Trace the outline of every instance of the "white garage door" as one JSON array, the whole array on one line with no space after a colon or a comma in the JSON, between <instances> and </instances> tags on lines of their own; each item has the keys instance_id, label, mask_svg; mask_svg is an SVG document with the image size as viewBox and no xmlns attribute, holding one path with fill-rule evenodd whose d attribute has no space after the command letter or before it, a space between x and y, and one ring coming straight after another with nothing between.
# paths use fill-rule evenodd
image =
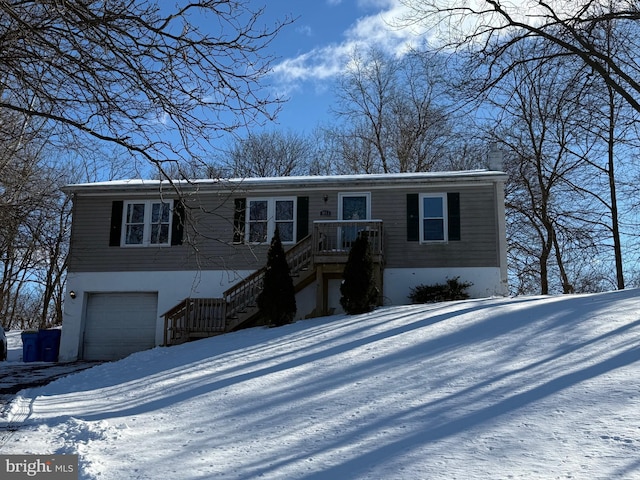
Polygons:
<instances>
[{"instance_id":1,"label":"white garage door","mask_svg":"<svg viewBox=\"0 0 640 480\"><path fill-rule=\"evenodd\" d=\"M155 338L157 311L157 293L97 293L88 295L83 344L83 360L116 360L135 352L155 347Z\"/></svg>"}]
</instances>

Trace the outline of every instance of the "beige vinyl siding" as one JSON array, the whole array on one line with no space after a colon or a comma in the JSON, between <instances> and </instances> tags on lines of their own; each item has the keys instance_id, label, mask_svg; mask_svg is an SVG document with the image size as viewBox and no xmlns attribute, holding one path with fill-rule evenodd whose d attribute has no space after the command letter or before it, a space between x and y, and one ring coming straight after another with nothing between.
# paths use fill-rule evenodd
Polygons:
<instances>
[{"instance_id":1,"label":"beige vinyl siding","mask_svg":"<svg viewBox=\"0 0 640 480\"><path fill-rule=\"evenodd\" d=\"M131 199L126 193L118 196L99 196L77 195L74 201L74 219L71 240L71 249L69 263L69 272L139 271L169 271L205 269L210 270L237 270L256 269L262 267L266 261L268 245L251 245L233 244L233 213L234 199L243 195L232 196L228 195L205 194L190 198L188 204L193 220L185 229L182 245L174 246L127 247L109 246L109 234L111 219L112 201ZM282 192L274 192L273 196L282 196ZM322 203L322 198L317 198L315 204ZM310 214L314 207L310 204ZM296 192L299 196L304 192Z\"/></svg>"},{"instance_id":2,"label":"beige vinyl siding","mask_svg":"<svg viewBox=\"0 0 640 480\"><path fill-rule=\"evenodd\" d=\"M409 189L377 192L372 198L372 216L383 220L385 235L385 266L391 268L482 267L499 266L496 210L494 202L495 193L493 184L470 187L460 187ZM406 194L411 193L453 193L460 192L461 240L444 243L421 243L417 241L407 241Z\"/></svg>"},{"instance_id":3,"label":"beige vinyl siding","mask_svg":"<svg viewBox=\"0 0 640 480\"><path fill-rule=\"evenodd\" d=\"M266 262L268 245L253 245L233 244L233 220L234 198L280 196L309 196L309 219L308 232L313 233L313 220L336 220L338 212L338 193L343 192L371 192L371 218L383 220L385 235L385 266L392 268L457 267L488 267L499 266L497 223L495 207L495 185L490 182L461 187L420 185L409 187L372 188L363 183L354 187L329 185L315 189L304 188L261 190L258 195L248 191L199 193L189 197L188 205L193 215L193 225L185 227L184 245L159 247L109 247L109 236L112 202L116 200L132 200L130 193L103 195L76 194L74 201L74 216L69 267L70 272L218 270L247 270L261 268ZM452 241L445 244L425 244L407 241L406 194L411 193L441 193L460 192L461 241ZM133 198L154 198L158 197L137 195ZM320 215L323 210L331 215ZM198 234L193 234L194 226Z\"/></svg>"},{"instance_id":4,"label":"beige vinyl siding","mask_svg":"<svg viewBox=\"0 0 640 480\"><path fill-rule=\"evenodd\" d=\"M184 263L186 259L187 250L182 247L161 246L145 247L109 247L109 240L112 200L125 200L126 198L93 197L77 196L74 201L73 220L69 266L69 271L114 271L157 270L171 269L170 265Z\"/></svg>"}]
</instances>

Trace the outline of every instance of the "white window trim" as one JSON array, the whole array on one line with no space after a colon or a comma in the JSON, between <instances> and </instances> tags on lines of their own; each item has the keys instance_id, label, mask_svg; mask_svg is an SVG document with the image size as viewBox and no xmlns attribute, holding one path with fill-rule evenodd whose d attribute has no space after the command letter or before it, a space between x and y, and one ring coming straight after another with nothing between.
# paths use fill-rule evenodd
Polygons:
<instances>
[{"instance_id":1,"label":"white window trim","mask_svg":"<svg viewBox=\"0 0 640 480\"><path fill-rule=\"evenodd\" d=\"M371 220L371 192L342 192L338 194L338 218L343 221L343 197L366 197L366 219L358 219L361 220Z\"/></svg>"},{"instance_id":2,"label":"white window trim","mask_svg":"<svg viewBox=\"0 0 640 480\"><path fill-rule=\"evenodd\" d=\"M163 248L171 246L171 242L173 215L173 200L151 199L153 200L128 200L123 202L123 208L121 230L121 235L120 246L126 248ZM169 204L170 209L168 231L167 243L151 243L151 225L152 205L159 203ZM129 204L144 204L144 219L143 242L140 244L126 244L127 226L127 212Z\"/></svg>"},{"instance_id":3,"label":"white window trim","mask_svg":"<svg viewBox=\"0 0 640 480\"><path fill-rule=\"evenodd\" d=\"M258 245L266 243L270 243L275 233L275 226L276 222L275 215L275 206L277 201L291 201L293 204L293 217L292 221L293 225L293 241L282 241L282 245L291 245L296 243L297 239L297 197L251 197L246 199L245 230L245 244ZM265 242L250 242L250 210L251 202L255 202L258 201L267 201L267 236Z\"/></svg>"},{"instance_id":4,"label":"white window trim","mask_svg":"<svg viewBox=\"0 0 640 480\"><path fill-rule=\"evenodd\" d=\"M444 243L448 243L448 214L447 193L421 193L419 196L419 227L420 243L425 244ZM424 240L424 222L425 218L424 213L424 198L441 198L443 203L443 240ZM433 219L437 217L429 217Z\"/></svg>"}]
</instances>

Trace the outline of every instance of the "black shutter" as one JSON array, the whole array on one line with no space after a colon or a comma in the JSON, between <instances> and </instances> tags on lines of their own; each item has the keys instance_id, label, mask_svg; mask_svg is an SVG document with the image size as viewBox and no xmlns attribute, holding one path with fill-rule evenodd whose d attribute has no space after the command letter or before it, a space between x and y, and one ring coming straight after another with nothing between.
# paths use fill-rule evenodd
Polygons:
<instances>
[{"instance_id":1,"label":"black shutter","mask_svg":"<svg viewBox=\"0 0 640 480\"><path fill-rule=\"evenodd\" d=\"M460 193L448 193L447 196L448 218L448 241L458 241L461 239L460 204Z\"/></svg>"},{"instance_id":2,"label":"black shutter","mask_svg":"<svg viewBox=\"0 0 640 480\"><path fill-rule=\"evenodd\" d=\"M297 224L296 241L300 242L299 241L306 237L309 233L308 223L309 219L309 196L297 197L297 216L296 220Z\"/></svg>"},{"instance_id":3,"label":"black shutter","mask_svg":"<svg viewBox=\"0 0 640 480\"><path fill-rule=\"evenodd\" d=\"M183 241L184 229L186 217L185 216L185 211L184 204L178 200L174 201L173 210L171 241L171 246L182 245Z\"/></svg>"},{"instance_id":4,"label":"black shutter","mask_svg":"<svg viewBox=\"0 0 640 480\"><path fill-rule=\"evenodd\" d=\"M246 198L236 198L234 201L234 210L233 233L233 243L244 243L245 229L246 207Z\"/></svg>"},{"instance_id":5,"label":"black shutter","mask_svg":"<svg viewBox=\"0 0 640 480\"><path fill-rule=\"evenodd\" d=\"M407 194L407 205L406 209L407 217L407 241L419 241L419 198L418 194Z\"/></svg>"},{"instance_id":6,"label":"black shutter","mask_svg":"<svg viewBox=\"0 0 640 480\"><path fill-rule=\"evenodd\" d=\"M120 246L121 240L122 227L123 205L123 201L113 201L112 203L111 220L110 227L109 246Z\"/></svg>"}]
</instances>

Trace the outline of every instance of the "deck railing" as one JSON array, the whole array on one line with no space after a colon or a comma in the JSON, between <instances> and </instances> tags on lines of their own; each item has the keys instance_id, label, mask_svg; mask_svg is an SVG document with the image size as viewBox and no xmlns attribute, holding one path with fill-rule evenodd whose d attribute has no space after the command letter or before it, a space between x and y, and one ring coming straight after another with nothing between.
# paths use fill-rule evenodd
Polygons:
<instances>
[{"instance_id":1,"label":"deck railing","mask_svg":"<svg viewBox=\"0 0 640 480\"><path fill-rule=\"evenodd\" d=\"M165 332L164 345L183 343L194 338L211 336L225 331L226 303L223 298L187 298L164 314L165 322Z\"/></svg>"},{"instance_id":2,"label":"deck railing","mask_svg":"<svg viewBox=\"0 0 640 480\"><path fill-rule=\"evenodd\" d=\"M372 255L382 255L383 251L383 222L380 220L347 220L345 221L315 221L313 235L314 255L327 256L346 256L358 235L367 235Z\"/></svg>"}]
</instances>

